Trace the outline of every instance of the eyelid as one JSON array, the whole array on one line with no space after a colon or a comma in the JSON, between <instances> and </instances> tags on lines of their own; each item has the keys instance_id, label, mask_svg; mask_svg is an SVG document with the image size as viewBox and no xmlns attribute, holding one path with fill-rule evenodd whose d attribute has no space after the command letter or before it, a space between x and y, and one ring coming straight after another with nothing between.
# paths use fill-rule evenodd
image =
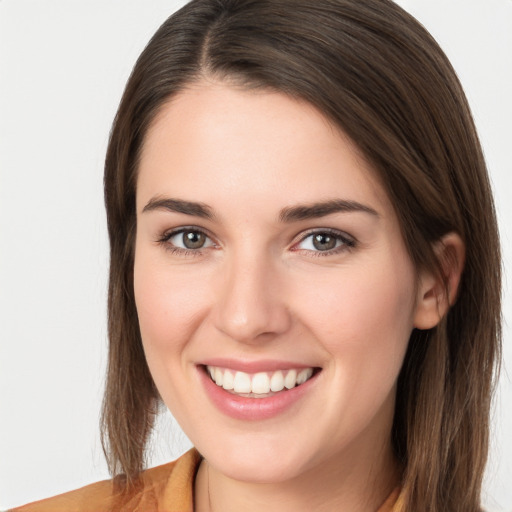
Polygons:
<instances>
[{"instance_id":1,"label":"eyelid","mask_svg":"<svg viewBox=\"0 0 512 512\"><path fill-rule=\"evenodd\" d=\"M292 244L291 250L296 251L306 251L312 253L316 256L331 255L352 249L357 245L357 241L354 237L343 231L332 228L315 228L300 234L298 240ZM310 237L317 234L326 234L334 237L338 240L341 240L342 244L332 249L324 251L309 249L302 249L297 246L302 243Z\"/></svg>"},{"instance_id":2,"label":"eyelid","mask_svg":"<svg viewBox=\"0 0 512 512\"><path fill-rule=\"evenodd\" d=\"M202 250L218 246L213 237L203 228L191 225L192 226L181 226L167 230L158 237L156 241L158 243L165 246L166 249L174 253L180 253L186 255L191 254L200 255ZM211 244L195 249L180 247L169 242L171 238L185 232L194 232L203 234L211 243Z\"/></svg>"},{"instance_id":3,"label":"eyelid","mask_svg":"<svg viewBox=\"0 0 512 512\"><path fill-rule=\"evenodd\" d=\"M314 228L301 233L296 237L290 248L293 251L302 251L310 253L315 256L325 256L332 255L353 249L357 245L357 240L351 235L343 231L332 228ZM184 255L200 255L202 250L212 248L219 248L219 245L206 229L196 226L181 226L167 230L157 238L156 242L164 246L166 250ZM185 232L195 232L203 234L210 242L208 245L195 249L180 247L169 242L171 238ZM317 234L326 234L334 237L342 243L332 249L321 251L323 250L306 249L297 247L310 237Z\"/></svg>"}]
</instances>

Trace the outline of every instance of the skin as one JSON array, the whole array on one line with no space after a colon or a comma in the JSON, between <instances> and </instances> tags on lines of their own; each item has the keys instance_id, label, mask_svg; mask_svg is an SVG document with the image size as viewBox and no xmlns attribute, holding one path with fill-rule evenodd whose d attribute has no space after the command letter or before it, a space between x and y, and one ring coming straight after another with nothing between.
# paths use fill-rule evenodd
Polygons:
<instances>
[{"instance_id":1,"label":"skin","mask_svg":"<svg viewBox=\"0 0 512 512\"><path fill-rule=\"evenodd\" d=\"M413 327L429 328L437 323L449 299L439 299L441 287L433 275L417 273L406 251L395 212L376 176L348 138L311 105L274 92L245 90L226 83L206 80L188 87L163 106L148 132L141 157L137 188L137 229L134 272L134 288L143 344L149 367L162 398L204 459L196 480L196 510L329 510L376 511L399 480L399 469L393 457L390 440L397 378ZM226 416L213 405L200 382L198 364L211 357L228 357L243 361L286 360L322 369L301 400L275 417L259 421L244 421ZM279 216L285 208L339 199L356 202L374 211L350 211L283 222ZM207 204L214 216L210 218L147 205L164 197ZM334 251L326 252L313 247L310 230L336 230L342 235ZM184 226L206 233L205 247L184 251L182 235L169 237L169 233Z\"/></svg>"}]
</instances>

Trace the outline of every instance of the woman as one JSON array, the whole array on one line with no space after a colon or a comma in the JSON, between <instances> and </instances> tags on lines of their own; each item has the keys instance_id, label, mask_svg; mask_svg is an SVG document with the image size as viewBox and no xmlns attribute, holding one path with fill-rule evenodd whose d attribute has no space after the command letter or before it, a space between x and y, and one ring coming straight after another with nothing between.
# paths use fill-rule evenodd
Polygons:
<instances>
[{"instance_id":1,"label":"woman","mask_svg":"<svg viewBox=\"0 0 512 512\"><path fill-rule=\"evenodd\" d=\"M31 506L27 510L83 509L198 510L306 509L311 510L478 510L487 449L490 391L499 349L500 264L495 217L484 161L463 92L444 54L415 20L388 1L204 1L193 1L163 24L139 59L129 81L114 124L105 167L105 192L111 248L109 303L110 360L103 415L106 453L117 479ZM176 463L142 473L144 449L160 399L164 401L197 448Z\"/></svg>"}]
</instances>

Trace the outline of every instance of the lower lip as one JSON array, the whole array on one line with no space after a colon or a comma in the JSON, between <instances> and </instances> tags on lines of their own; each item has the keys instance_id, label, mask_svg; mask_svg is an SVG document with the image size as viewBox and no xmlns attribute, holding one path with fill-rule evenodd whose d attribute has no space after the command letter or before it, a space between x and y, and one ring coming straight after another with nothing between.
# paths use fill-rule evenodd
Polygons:
<instances>
[{"instance_id":1,"label":"lower lip","mask_svg":"<svg viewBox=\"0 0 512 512\"><path fill-rule=\"evenodd\" d=\"M272 396L264 398L252 398L242 397L231 393L216 385L207 374L203 366L198 366L200 377L207 394L215 406L223 413L233 418L250 421L262 420L272 418L284 412L303 397L310 389L314 384L318 375L316 374L304 383L289 390L282 391Z\"/></svg>"}]
</instances>

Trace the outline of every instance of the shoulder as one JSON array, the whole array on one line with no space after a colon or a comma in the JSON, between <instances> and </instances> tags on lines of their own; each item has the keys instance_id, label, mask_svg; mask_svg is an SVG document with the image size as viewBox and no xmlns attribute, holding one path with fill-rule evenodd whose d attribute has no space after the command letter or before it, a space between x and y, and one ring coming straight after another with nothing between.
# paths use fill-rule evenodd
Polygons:
<instances>
[{"instance_id":1,"label":"shoulder","mask_svg":"<svg viewBox=\"0 0 512 512\"><path fill-rule=\"evenodd\" d=\"M79 489L13 509L11 512L126 512L142 511L147 512L166 511L171 512L192 510L193 484L195 476L201 457L196 450L192 449L175 461L145 471L141 474L139 483L133 491L127 495L120 494L116 489L115 480L107 480L91 484Z\"/></svg>"}]
</instances>

